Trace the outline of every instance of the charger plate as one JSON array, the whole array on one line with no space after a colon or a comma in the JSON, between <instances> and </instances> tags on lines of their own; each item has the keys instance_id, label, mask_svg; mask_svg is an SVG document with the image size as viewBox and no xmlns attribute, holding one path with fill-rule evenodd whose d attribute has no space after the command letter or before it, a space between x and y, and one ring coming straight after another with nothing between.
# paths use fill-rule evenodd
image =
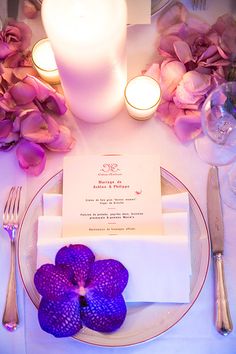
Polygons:
<instances>
[{"instance_id":1,"label":"charger plate","mask_svg":"<svg viewBox=\"0 0 236 354\"><path fill-rule=\"evenodd\" d=\"M130 346L150 340L162 334L175 325L187 313L194 303L199 295L204 284L209 266L210 254L210 241L205 221L199 206L193 196L179 180L166 170L161 168L162 195L188 191L190 202L190 235L192 272L191 279L190 300L189 304L150 303L138 303L128 304L128 310L126 320L120 329L113 333L109 334L103 334L84 327L74 338L77 340L99 346L115 347ZM42 199L43 193L62 193L63 172L61 171L49 179L39 190L32 200L23 217L19 232L18 253L18 258L21 277L25 288L30 298L37 308L39 304L40 298L34 285L33 279L36 270L37 254L37 224L38 216L43 214L42 205Z\"/></svg>"}]
</instances>

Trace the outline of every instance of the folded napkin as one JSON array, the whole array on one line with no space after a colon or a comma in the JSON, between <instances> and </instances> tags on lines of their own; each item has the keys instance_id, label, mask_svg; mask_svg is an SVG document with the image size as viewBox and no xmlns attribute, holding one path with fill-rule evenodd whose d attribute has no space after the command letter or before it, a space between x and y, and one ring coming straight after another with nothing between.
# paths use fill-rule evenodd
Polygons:
<instances>
[{"instance_id":1,"label":"folded napkin","mask_svg":"<svg viewBox=\"0 0 236 354\"><path fill-rule=\"evenodd\" d=\"M184 303L189 302L191 266L191 260L189 240L189 202L187 193L183 193L174 195L162 197L164 231L164 235L146 235L88 236L62 237L62 219L61 214L62 196L58 194L45 194L43 197L43 207L44 215L39 217L38 226L37 262L38 266L48 262L54 262L56 252L62 247L66 245L80 243L84 244L91 248L95 254L97 259L113 258L122 262L129 271L129 281L124 293L124 296L127 302L165 302Z\"/></svg>"}]
</instances>

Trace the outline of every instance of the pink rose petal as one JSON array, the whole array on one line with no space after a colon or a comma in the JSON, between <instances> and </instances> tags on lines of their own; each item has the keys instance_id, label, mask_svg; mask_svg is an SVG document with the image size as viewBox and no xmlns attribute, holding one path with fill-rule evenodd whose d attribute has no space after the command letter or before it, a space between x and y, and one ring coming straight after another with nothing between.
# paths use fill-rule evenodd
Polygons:
<instances>
[{"instance_id":1,"label":"pink rose petal","mask_svg":"<svg viewBox=\"0 0 236 354\"><path fill-rule=\"evenodd\" d=\"M187 92L191 93L196 96L196 94L202 94L200 95L207 93L211 87L211 76L209 75L199 73L195 71L190 71L183 75L183 85Z\"/></svg>"},{"instance_id":2,"label":"pink rose petal","mask_svg":"<svg viewBox=\"0 0 236 354\"><path fill-rule=\"evenodd\" d=\"M160 77L160 65L157 63L153 63L147 70L142 73L146 75L147 76L149 76L153 78L158 81L159 81Z\"/></svg>"},{"instance_id":3,"label":"pink rose petal","mask_svg":"<svg viewBox=\"0 0 236 354\"><path fill-rule=\"evenodd\" d=\"M66 126L60 125L59 128L59 134L55 140L50 143L46 144L45 145L46 148L52 151L63 152L67 152L71 150L73 148L75 141L71 134L71 132Z\"/></svg>"},{"instance_id":4,"label":"pink rose petal","mask_svg":"<svg viewBox=\"0 0 236 354\"><path fill-rule=\"evenodd\" d=\"M169 60L162 62L161 69L161 79L160 83L162 91L163 98L169 100L173 97L173 93L176 89L180 81L182 80L183 76L186 72L186 70L184 64L180 62L176 61L167 61Z\"/></svg>"},{"instance_id":5,"label":"pink rose petal","mask_svg":"<svg viewBox=\"0 0 236 354\"><path fill-rule=\"evenodd\" d=\"M43 108L57 114L62 115L66 112L67 108L65 104L65 100L63 96L61 94L57 93L55 89L54 89L50 86L43 83L38 79L32 76L28 75L24 78L23 82L33 86L36 91L36 97L40 102Z\"/></svg>"},{"instance_id":6,"label":"pink rose petal","mask_svg":"<svg viewBox=\"0 0 236 354\"><path fill-rule=\"evenodd\" d=\"M180 22L185 22L185 20L187 16L187 11L184 5L183 6L180 2L176 2L172 7L166 9L160 16L158 20L158 30L161 31L162 31L173 25L174 25Z\"/></svg>"},{"instance_id":7,"label":"pink rose petal","mask_svg":"<svg viewBox=\"0 0 236 354\"><path fill-rule=\"evenodd\" d=\"M26 76L33 76L37 75L37 73L34 68L30 67L16 67L18 68L11 69L11 71L15 77L19 80L23 80Z\"/></svg>"},{"instance_id":8,"label":"pink rose petal","mask_svg":"<svg viewBox=\"0 0 236 354\"><path fill-rule=\"evenodd\" d=\"M7 25L5 29L5 37L6 41L16 49L23 51L29 47L31 40L32 33L30 27L23 22L16 21L14 20L10 20Z\"/></svg>"},{"instance_id":9,"label":"pink rose petal","mask_svg":"<svg viewBox=\"0 0 236 354\"><path fill-rule=\"evenodd\" d=\"M189 15L186 22L190 30L194 30L198 33L205 34L210 30L210 25L204 21L199 18L195 16Z\"/></svg>"},{"instance_id":10,"label":"pink rose petal","mask_svg":"<svg viewBox=\"0 0 236 354\"><path fill-rule=\"evenodd\" d=\"M31 110L24 112L20 115L21 121L21 135L26 139L38 143L50 143L58 137L59 133L59 127L56 121L50 116L42 113L36 110Z\"/></svg>"},{"instance_id":11,"label":"pink rose petal","mask_svg":"<svg viewBox=\"0 0 236 354\"><path fill-rule=\"evenodd\" d=\"M12 52L7 43L3 42L0 42L0 58L1 60L4 59Z\"/></svg>"},{"instance_id":12,"label":"pink rose petal","mask_svg":"<svg viewBox=\"0 0 236 354\"><path fill-rule=\"evenodd\" d=\"M175 35L169 35L167 36L162 36L160 40L159 49L160 53L165 57L170 57L175 58L175 53L174 44L175 42L180 40L180 37L179 37Z\"/></svg>"},{"instance_id":13,"label":"pink rose petal","mask_svg":"<svg viewBox=\"0 0 236 354\"><path fill-rule=\"evenodd\" d=\"M0 139L0 151L8 151L10 150L15 146L19 139L19 134L12 132L10 132L7 137Z\"/></svg>"},{"instance_id":14,"label":"pink rose petal","mask_svg":"<svg viewBox=\"0 0 236 354\"><path fill-rule=\"evenodd\" d=\"M194 60L192 55L191 50L189 46L186 42L179 40L177 42L176 40L173 44L175 52L180 61L185 64L186 63Z\"/></svg>"},{"instance_id":15,"label":"pink rose petal","mask_svg":"<svg viewBox=\"0 0 236 354\"><path fill-rule=\"evenodd\" d=\"M11 87L9 91L14 100L15 100L16 104L21 105L27 104L33 101L36 96L36 92L33 86L27 84L27 83L22 82L18 82L13 86Z\"/></svg>"},{"instance_id":16,"label":"pink rose petal","mask_svg":"<svg viewBox=\"0 0 236 354\"><path fill-rule=\"evenodd\" d=\"M0 123L0 139L6 138L9 134L11 131L13 127L13 125L12 121L11 121L7 119L5 120L1 120Z\"/></svg>"},{"instance_id":17,"label":"pink rose petal","mask_svg":"<svg viewBox=\"0 0 236 354\"><path fill-rule=\"evenodd\" d=\"M174 103L170 101L167 101L160 104L157 109L156 114L155 116L159 119L165 123L170 126L173 126L176 119L178 115L184 114L184 111L178 108Z\"/></svg>"},{"instance_id":18,"label":"pink rose petal","mask_svg":"<svg viewBox=\"0 0 236 354\"><path fill-rule=\"evenodd\" d=\"M28 0L24 0L23 5L23 12L25 17L29 19L33 19L36 18L38 12L37 9L33 3Z\"/></svg>"},{"instance_id":19,"label":"pink rose petal","mask_svg":"<svg viewBox=\"0 0 236 354\"><path fill-rule=\"evenodd\" d=\"M201 124L200 114L196 115L197 114L192 114L187 114L182 116L178 116L176 120L175 119L174 129L175 133L179 139L180 141L184 143L196 138L201 132L202 131Z\"/></svg>"},{"instance_id":20,"label":"pink rose petal","mask_svg":"<svg viewBox=\"0 0 236 354\"><path fill-rule=\"evenodd\" d=\"M39 145L33 142L32 142L22 139L18 144L17 146L16 153L20 167L25 170L28 174L32 175L37 176L44 170L46 162L46 157L44 149Z\"/></svg>"},{"instance_id":21,"label":"pink rose petal","mask_svg":"<svg viewBox=\"0 0 236 354\"><path fill-rule=\"evenodd\" d=\"M217 54L218 51L216 45L210 45L203 53L198 60L198 61L202 61L207 59L210 58L216 54Z\"/></svg>"},{"instance_id":22,"label":"pink rose petal","mask_svg":"<svg viewBox=\"0 0 236 354\"><path fill-rule=\"evenodd\" d=\"M27 75L23 80L23 82L33 86L36 92L37 98L39 101L43 101L48 97L49 93L52 89L49 85L46 84L41 82L40 80L33 76L29 75Z\"/></svg>"},{"instance_id":23,"label":"pink rose petal","mask_svg":"<svg viewBox=\"0 0 236 354\"><path fill-rule=\"evenodd\" d=\"M186 31L186 24L181 22L182 23L178 23L168 27L165 29L164 34L165 36L172 35L176 35L181 38L182 38L182 36Z\"/></svg>"}]
</instances>

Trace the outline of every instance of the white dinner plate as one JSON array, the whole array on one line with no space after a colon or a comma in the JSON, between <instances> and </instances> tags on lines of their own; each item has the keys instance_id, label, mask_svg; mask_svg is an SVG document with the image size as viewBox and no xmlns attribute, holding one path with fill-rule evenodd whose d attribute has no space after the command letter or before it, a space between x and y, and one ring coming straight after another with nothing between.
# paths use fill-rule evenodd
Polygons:
<instances>
[{"instance_id":1,"label":"white dinner plate","mask_svg":"<svg viewBox=\"0 0 236 354\"><path fill-rule=\"evenodd\" d=\"M201 211L196 201L192 195L182 183L165 169L161 169L162 195L167 194L188 191L190 202L190 231L191 259L192 271L190 288L190 301L188 304L148 303L143 303L127 304L128 310L126 320L120 329L110 334L105 334L94 331L84 327L74 338L80 341L101 346L116 347L127 346L141 343L154 338L162 334L175 325L189 310L196 300L200 293L205 281L208 269L210 257L210 243L207 228ZM35 306L38 307L40 298L34 285L33 279L36 270L37 250L37 224L38 216L43 214L42 209L42 197L43 193L62 193L62 186L63 174L61 170L44 185L43 185L32 200L24 215L19 231L18 254L18 258L21 276L25 289Z\"/></svg>"}]
</instances>

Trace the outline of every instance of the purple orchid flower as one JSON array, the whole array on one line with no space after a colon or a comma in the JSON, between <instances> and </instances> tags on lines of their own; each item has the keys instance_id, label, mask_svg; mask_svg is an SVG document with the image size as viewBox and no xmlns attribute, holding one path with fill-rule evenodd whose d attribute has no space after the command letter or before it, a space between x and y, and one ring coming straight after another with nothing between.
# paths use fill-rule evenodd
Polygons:
<instances>
[{"instance_id":1,"label":"purple orchid flower","mask_svg":"<svg viewBox=\"0 0 236 354\"><path fill-rule=\"evenodd\" d=\"M45 264L40 267L35 274L34 281L36 288L42 297L39 308L38 317L41 328L45 331L57 337L74 336L84 325L93 330L103 332L111 332L119 328L125 320L127 309L122 293L128 282L128 271L119 261L111 259L101 260L95 261L95 257L92 251L86 246L78 244L63 247L57 253L55 259L55 265L51 264Z\"/></svg>"}]
</instances>

